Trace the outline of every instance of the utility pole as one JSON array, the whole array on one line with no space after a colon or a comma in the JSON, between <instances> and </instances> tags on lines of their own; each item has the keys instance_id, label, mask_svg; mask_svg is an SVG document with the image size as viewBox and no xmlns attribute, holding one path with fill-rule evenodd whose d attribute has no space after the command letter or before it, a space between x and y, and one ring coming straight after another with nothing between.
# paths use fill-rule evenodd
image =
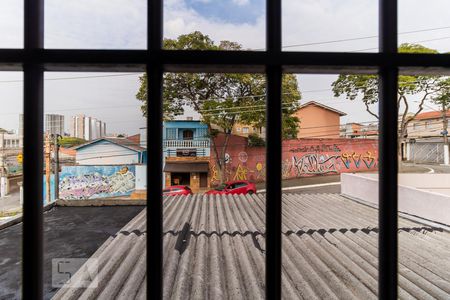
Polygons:
<instances>
[{"instance_id":1,"label":"utility pole","mask_svg":"<svg viewBox=\"0 0 450 300\"><path fill-rule=\"evenodd\" d=\"M55 199L56 201L59 197L59 147L59 138L62 137L58 134L55 134L54 137L54 158L55 162L54 179L55 195Z\"/></svg>"},{"instance_id":2,"label":"utility pole","mask_svg":"<svg viewBox=\"0 0 450 300\"><path fill-rule=\"evenodd\" d=\"M51 201L51 185L50 187L51 181L51 143L49 134L45 134L44 154L45 164L46 184L46 204L50 203Z\"/></svg>"},{"instance_id":3,"label":"utility pole","mask_svg":"<svg viewBox=\"0 0 450 300\"><path fill-rule=\"evenodd\" d=\"M442 103L442 108L443 128L443 133L442 131L444 142L444 164L447 165L450 163L449 154L448 135L448 127L447 110L446 103L444 100Z\"/></svg>"}]
</instances>

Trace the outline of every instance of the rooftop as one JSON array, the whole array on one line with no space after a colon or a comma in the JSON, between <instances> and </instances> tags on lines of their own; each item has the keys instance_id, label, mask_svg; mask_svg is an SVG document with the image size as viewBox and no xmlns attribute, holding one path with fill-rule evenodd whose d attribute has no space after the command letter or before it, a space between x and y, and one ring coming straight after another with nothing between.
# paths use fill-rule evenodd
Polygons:
<instances>
[{"instance_id":1,"label":"rooftop","mask_svg":"<svg viewBox=\"0 0 450 300\"><path fill-rule=\"evenodd\" d=\"M417 115L414 119L415 120L422 120L437 119L441 119L442 117L442 112L438 111L429 111L427 112L421 113ZM450 111L449 109L446 113L446 117L450 117Z\"/></svg>"},{"instance_id":2,"label":"rooftop","mask_svg":"<svg viewBox=\"0 0 450 300\"><path fill-rule=\"evenodd\" d=\"M265 255L265 194L256 194L249 196L195 196L166 198L164 205L164 261L164 299L264 299ZM337 194L283 194L283 268L282 289L284 299L377 299L378 260L377 256L378 234L378 209L355 202ZM399 298L431 298L448 299L450 293L449 232L442 229L399 218ZM144 299L146 287L146 260L145 247L146 211L144 210L95 253L100 262L98 288L78 289L62 288L53 299L97 298L110 299L127 295L127 299ZM78 280L83 276L79 271L73 279Z\"/></svg>"},{"instance_id":3,"label":"rooftop","mask_svg":"<svg viewBox=\"0 0 450 300\"><path fill-rule=\"evenodd\" d=\"M299 109L301 109L311 105L317 106L327 110L329 110L340 115L341 116L346 116L347 114L343 112L326 105L323 104L315 101L310 101L301 105Z\"/></svg>"},{"instance_id":4,"label":"rooftop","mask_svg":"<svg viewBox=\"0 0 450 300\"><path fill-rule=\"evenodd\" d=\"M141 152L147 150L136 143L133 141L126 138L113 138L109 137L107 138L101 138L94 140L88 142L78 146L71 148L77 150L78 150L85 147L91 146L101 141L107 141L114 144L124 147L137 152Z\"/></svg>"},{"instance_id":5,"label":"rooftop","mask_svg":"<svg viewBox=\"0 0 450 300\"><path fill-rule=\"evenodd\" d=\"M55 207L44 214L44 291L45 299L50 299L57 290L51 286L52 278L52 258L89 258L96 250L100 246L142 210L142 206L112 206L110 207ZM0 272L0 299L20 299L21 295L20 287L21 281L22 222L4 229L0 230L0 264L2 272Z\"/></svg>"}]
</instances>

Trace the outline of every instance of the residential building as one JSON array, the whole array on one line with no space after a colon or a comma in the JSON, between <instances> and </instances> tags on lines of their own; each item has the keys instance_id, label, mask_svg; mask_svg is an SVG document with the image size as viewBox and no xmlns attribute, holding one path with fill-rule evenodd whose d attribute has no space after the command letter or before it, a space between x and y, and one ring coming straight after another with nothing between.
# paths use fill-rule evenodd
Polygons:
<instances>
[{"instance_id":1,"label":"residential building","mask_svg":"<svg viewBox=\"0 0 450 300\"><path fill-rule=\"evenodd\" d=\"M378 127L377 123L373 123L365 125L358 123L348 123L341 126L340 135L340 137L345 138L369 138L371 139L378 138Z\"/></svg>"},{"instance_id":2,"label":"residential building","mask_svg":"<svg viewBox=\"0 0 450 300\"><path fill-rule=\"evenodd\" d=\"M95 118L83 115L72 116L71 129L70 136L84 139L88 141L95 140L106 136L106 124L103 122Z\"/></svg>"},{"instance_id":3,"label":"residential building","mask_svg":"<svg viewBox=\"0 0 450 300\"><path fill-rule=\"evenodd\" d=\"M407 129L407 134L408 138L421 139L419 138L442 137L443 135L444 122L443 119L443 113L439 111L427 111L419 114L408 124ZM446 113L446 117L450 119L450 109Z\"/></svg>"},{"instance_id":4,"label":"residential building","mask_svg":"<svg viewBox=\"0 0 450 300\"><path fill-rule=\"evenodd\" d=\"M255 126L238 123L236 123L232 130L231 134L240 136L247 137L252 134L254 134L260 137L264 138L265 136L265 127L255 127Z\"/></svg>"},{"instance_id":5,"label":"residential building","mask_svg":"<svg viewBox=\"0 0 450 300\"><path fill-rule=\"evenodd\" d=\"M191 189L196 192L210 187L209 180L210 141L208 135L208 126L199 121L189 120L183 121L172 121L164 122L163 127L163 141L164 163L164 182L165 186L180 185L189 185Z\"/></svg>"},{"instance_id":6,"label":"residential building","mask_svg":"<svg viewBox=\"0 0 450 300\"><path fill-rule=\"evenodd\" d=\"M315 101L309 101L299 107L298 111L293 115L299 118L299 131L296 138L340 138L340 117L345 116L345 113L333 108Z\"/></svg>"},{"instance_id":7,"label":"residential building","mask_svg":"<svg viewBox=\"0 0 450 300\"><path fill-rule=\"evenodd\" d=\"M3 130L5 129L0 128L0 149L20 149L20 144L21 144L19 135L11 131Z\"/></svg>"},{"instance_id":8,"label":"residential building","mask_svg":"<svg viewBox=\"0 0 450 300\"><path fill-rule=\"evenodd\" d=\"M55 114L46 114L45 117L44 133L48 134L59 135L64 136L65 128L64 116L63 115Z\"/></svg>"},{"instance_id":9,"label":"residential building","mask_svg":"<svg viewBox=\"0 0 450 300\"><path fill-rule=\"evenodd\" d=\"M70 135L73 137L84 139L85 137L85 116L83 115L78 115L76 116L72 116L70 131Z\"/></svg>"},{"instance_id":10,"label":"residential building","mask_svg":"<svg viewBox=\"0 0 450 300\"><path fill-rule=\"evenodd\" d=\"M76 164L81 165L118 165L141 164L145 164L147 160L147 155L146 150L135 143L125 138L101 138L78 146L74 148L76 151Z\"/></svg>"},{"instance_id":11,"label":"residential building","mask_svg":"<svg viewBox=\"0 0 450 300\"><path fill-rule=\"evenodd\" d=\"M333 108L314 101L310 101L298 107L300 108L292 115L299 118L299 128L297 138L339 138L341 134L340 117L346 115L345 113ZM265 139L266 131L265 127L258 127L237 123L232 130L232 134L240 136L247 137L251 134L255 134Z\"/></svg>"}]
</instances>

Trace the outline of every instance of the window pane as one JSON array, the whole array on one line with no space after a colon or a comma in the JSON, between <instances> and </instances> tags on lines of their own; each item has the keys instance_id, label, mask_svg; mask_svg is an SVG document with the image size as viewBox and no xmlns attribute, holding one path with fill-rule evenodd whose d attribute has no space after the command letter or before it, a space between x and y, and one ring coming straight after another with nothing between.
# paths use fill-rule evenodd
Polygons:
<instances>
[{"instance_id":1,"label":"window pane","mask_svg":"<svg viewBox=\"0 0 450 300\"><path fill-rule=\"evenodd\" d=\"M23 178L22 158L23 136L23 128L20 115L23 113L23 73L19 72L0 72L0 184L0 226L5 227L0 230L0 258L2 271L0 275L0 298L11 299L16 299L20 298L21 292L22 260L21 256L22 250L22 227L17 220L22 217L22 212L21 189Z\"/></svg>"},{"instance_id":2,"label":"window pane","mask_svg":"<svg viewBox=\"0 0 450 300\"><path fill-rule=\"evenodd\" d=\"M376 299L378 288L377 284L378 250L378 204L376 179L378 174L378 118L374 116L378 114L377 96L372 97L375 103L369 105L367 111L362 98L363 93L370 94L372 90L378 88L377 75L298 75L286 74L283 81L283 110L284 108L282 165L283 187L283 296L287 299L303 298L307 299L336 297L341 299L360 298ZM366 87L361 89L354 100L349 100L346 87L358 88L362 82Z\"/></svg>"},{"instance_id":3,"label":"window pane","mask_svg":"<svg viewBox=\"0 0 450 300\"><path fill-rule=\"evenodd\" d=\"M399 167L398 205L399 215L398 225L399 247L399 262L402 266L399 270L399 288L410 294L413 287L417 294L421 293L436 298L447 298L450 292L450 274L447 267L447 258L450 252L450 235L448 231L448 226L441 224L450 224L449 205L450 201L450 173L448 141L448 123L447 119L450 115L450 82L447 76L419 76L415 74L399 75L399 87L398 94L401 100L398 116L399 148L399 156L401 160ZM424 286L424 282L433 284Z\"/></svg>"},{"instance_id":4,"label":"window pane","mask_svg":"<svg viewBox=\"0 0 450 300\"><path fill-rule=\"evenodd\" d=\"M0 48L23 48L23 1L13 0L2 0L0 3Z\"/></svg>"},{"instance_id":5,"label":"window pane","mask_svg":"<svg viewBox=\"0 0 450 300\"><path fill-rule=\"evenodd\" d=\"M164 186L188 185L194 195L170 197L165 199L164 208L164 298L195 298L208 299L241 297L245 292L251 300L264 298L265 200L265 134L236 132L235 127L244 125L251 126L256 125L265 126L265 76L261 74L166 73L164 79L164 128L175 128L180 133L174 139L163 135L164 165ZM193 131L194 140L185 140L180 132ZM233 182L247 180L252 184L242 186ZM185 156L181 150L195 154ZM210 278L206 282L198 278Z\"/></svg>"},{"instance_id":6,"label":"window pane","mask_svg":"<svg viewBox=\"0 0 450 300\"><path fill-rule=\"evenodd\" d=\"M146 14L147 10L146 1L142 0L101 0L97 1L81 0L69 1L53 0L45 1L45 48L73 48L90 49L94 48L103 49L142 49L146 48L146 28L147 19Z\"/></svg>"},{"instance_id":7,"label":"window pane","mask_svg":"<svg viewBox=\"0 0 450 300\"><path fill-rule=\"evenodd\" d=\"M378 1L374 0L349 0L345 1L323 0L318 1L312 0L285 0L283 3L283 51L290 51L362 52L378 52L378 42L377 38L378 32Z\"/></svg>"},{"instance_id":8,"label":"window pane","mask_svg":"<svg viewBox=\"0 0 450 300\"><path fill-rule=\"evenodd\" d=\"M221 41L230 41L235 42L240 45L242 49L265 50L265 0L259 0L204 1L194 0L181 1L177 0L171 0L169 1L164 1L164 37L170 39L175 39L181 35L193 34L195 32L199 32L216 42L217 47ZM183 41L177 44L166 44L164 48L171 49L186 49L194 45L187 46ZM223 50L236 50L236 46L229 43L222 43ZM211 46L208 48L215 48Z\"/></svg>"},{"instance_id":9,"label":"window pane","mask_svg":"<svg viewBox=\"0 0 450 300\"><path fill-rule=\"evenodd\" d=\"M448 22L448 12L450 8L450 2L445 0L435 0L427 1L425 6L423 1L415 0L399 0L399 34L398 38L399 46L406 43L411 44L418 44L441 53L450 53L450 26Z\"/></svg>"},{"instance_id":10,"label":"window pane","mask_svg":"<svg viewBox=\"0 0 450 300\"><path fill-rule=\"evenodd\" d=\"M146 237L143 233L145 225L146 183L146 162L147 156L145 139L140 138L146 123L141 110L142 103L135 98L139 88L139 73L45 73L44 157L45 167L43 182L44 188L44 203L56 203L56 208L46 213L44 226L45 240L44 281L45 299L56 295L64 297L71 293L93 298L102 297L114 299L124 292L124 298L134 298L129 290L134 285L139 285L144 281L145 269L140 269L139 274L132 270L124 276L121 284L101 284L107 282L115 283L124 265L144 267ZM121 251L122 245L130 245L129 249ZM120 264L113 263L115 258L120 258ZM68 282L67 272L73 275ZM133 283L126 280L133 277Z\"/></svg>"}]
</instances>

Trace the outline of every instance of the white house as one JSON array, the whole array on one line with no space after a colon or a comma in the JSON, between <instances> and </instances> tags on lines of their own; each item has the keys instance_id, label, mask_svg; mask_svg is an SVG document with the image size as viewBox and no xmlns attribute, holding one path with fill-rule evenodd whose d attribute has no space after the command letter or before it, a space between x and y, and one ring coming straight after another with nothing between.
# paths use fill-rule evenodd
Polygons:
<instances>
[{"instance_id":1,"label":"white house","mask_svg":"<svg viewBox=\"0 0 450 300\"><path fill-rule=\"evenodd\" d=\"M101 138L73 148L76 150L76 163L79 165L114 165L137 164L146 163L146 155L147 157L146 149L140 146L132 141L125 138Z\"/></svg>"}]
</instances>

